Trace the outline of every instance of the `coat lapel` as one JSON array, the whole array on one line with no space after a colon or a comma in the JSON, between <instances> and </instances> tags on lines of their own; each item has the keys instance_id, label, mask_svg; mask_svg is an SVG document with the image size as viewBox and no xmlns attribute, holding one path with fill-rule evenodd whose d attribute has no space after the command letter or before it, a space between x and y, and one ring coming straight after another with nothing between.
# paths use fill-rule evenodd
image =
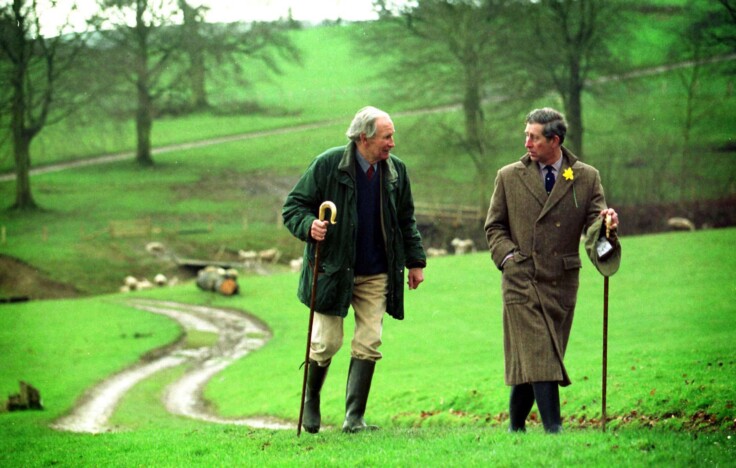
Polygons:
<instances>
[{"instance_id":1,"label":"coat lapel","mask_svg":"<svg viewBox=\"0 0 736 468\"><path fill-rule=\"evenodd\" d=\"M548 197L541 182L537 166L528 155L521 158L522 166L517 166L517 172L524 185L539 203L543 207L547 201Z\"/></svg>"},{"instance_id":2,"label":"coat lapel","mask_svg":"<svg viewBox=\"0 0 736 468\"><path fill-rule=\"evenodd\" d=\"M573 169L573 178L569 179L565 178L564 175L566 171L574 166L578 159L563 147L563 162L558 176L552 191L549 195L540 214L539 218L541 218L547 214L553 207L559 203L572 188L573 186L575 175Z\"/></svg>"},{"instance_id":3,"label":"coat lapel","mask_svg":"<svg viewBox=\"0 0 736 468\"><path fill-rule=\"evenodd\" d=\"M573 180L566 180L563 175L568 168L570 167L567 161L563 161L559 175L554 185L553 189L549 195L546 203L540 215L540 219L542 217L561 201L565 195L572 187Z\"/></svg>"}]
</instances>

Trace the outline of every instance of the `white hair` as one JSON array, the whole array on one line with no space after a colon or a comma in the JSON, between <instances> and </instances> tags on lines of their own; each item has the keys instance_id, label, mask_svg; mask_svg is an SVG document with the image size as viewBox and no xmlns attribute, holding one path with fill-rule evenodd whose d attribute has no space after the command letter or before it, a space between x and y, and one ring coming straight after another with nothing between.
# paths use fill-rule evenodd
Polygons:
<instances>
[{"instance_id":1,"label":"white hair","mask_svg":"<svg viewBox=\"0 0 736 468\"><path fill-rule=\"evenodd\" d=\"M386 112L371 106L367 106L358 111L352 121L346 133L346 135L350 140L355 141L359 140L361 134L365 134L368 139L374 136L376 132L376 120L381 117L391 118Z\"/></svg>"}]
</instances>

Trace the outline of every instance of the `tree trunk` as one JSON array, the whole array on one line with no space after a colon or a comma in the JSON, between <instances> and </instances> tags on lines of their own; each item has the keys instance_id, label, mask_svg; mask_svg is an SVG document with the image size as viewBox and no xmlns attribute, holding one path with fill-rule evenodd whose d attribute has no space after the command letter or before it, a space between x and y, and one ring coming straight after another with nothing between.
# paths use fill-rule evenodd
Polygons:
<instances>
[{"instance_id":1,"label":"tree trunk","mask_svg":"<svg viewBox=\"0 0 736 468\"><path fill-rule=\"evenodd\" d=\"M13 139L13 147L15 162L16 184L16 197L15 202L12 208L19 210L33 210L38 208L33 198L31 189L30 176L30 148L31 138L22 132L19 135L14 132Z\"/></svg>"},{"instance_id":2,"label":"tree trunk","mask_svg":"<svg viewBox=\"0 0 736 468\"><path fill-rule=\"evenodd\" d=\"M207 108L209 104L208 101L206 89L205 64L204 54L200 48L196 48L190 52L190 78L192 97L192 105L195 110L199 110Z\"/></svg>"},{"instance_id":3,"label":"tree trunk","mask_svg":"<svg viewBox=\"0 0 736 468\"><path fill-rule=\"evenodd\" d=\"M137 38L138 42L137 53L137 76L136 80L137 96L136 129L137 143L136 160L139 165L147 167L152 166L154 162L151 155L151 133L153 122L153 100L151 96L148 63L147 32L142 19L142 11L138 11L138 17Z\"/></svg>"},{"instance_id":4,"label":"tree trunk","mask_svg":"<svg viewBox=\"0 0 736 468\"><path fill-rule=\"evenodd\" d=\"M197 9L193 8L184 0L180 0L179 5L183 13L184 21L184 29L186 32L183 45L189 60L189 77L191 97L191 104L194 110L200 110L208 107L208 102L206 88L206 79L205 58L202 44L205 40L201 37L200 24Z\"/></svg>"},{"instance_id":5,"label":"tree trunk","mask_svg":"<svg viewBox=\"0 0 736 468\"><path fill-rule=\"evenodd\" d=\"M565 102L565 110L568 127L567 136L565 142L566 147L582 160L584 159L583 148L583 129L582 104L583 80L580 74L580 65L577 60L573 60L570 66L570 73L567 92L563 94Z\"/></svg>"},{"instance_id":6,"label":"tree trunk","mask_svg":"<svg viewBox=\"0 0 736 468\"><path fill-rule=\"evenodd\" d=\"M26 129L25 121L26 109L26 100L25 87L27 68L27 56L23 52L21 58L15 68L11 84L13 89L13 94L11 108L11 127L16 179L16 199L12 208L19 210L32 210L38 208L31 193L30 174L30 143L34 134Z\"/></svg>"},{"instance_id":7,"label":"tree trunk","mask_svg":"<svg viewBox=\"0 0 736 468\"><path fill-rule=\"evenodd\" d=\"M566 116L568 123L568 130L565 142L566 147L582 160L584 159L583 150L583 138L582 103L581 105L582 90L578 90L571 92L566 105Z\"/></svg>"},{"instance_id":8,"label":"tree trunk","mask_svg":"<svg viewBox=\"0 0 736 468\"><path fill-rule=\"evenodd\" d=\"M483 133L484 125L484 116L481 104L480 80L477 76L471 72L466 78L467 82L464 94L463 107L465 119L466 137L468 141L469 150L477 171L479 187L480 205L483 206L487 203L486 194L488 191L488 182L486 158L486 147Z\"/></svg>"},{"instance_id":9,"label":"tree trunk","mask_svg":"<svg viewBox=\"0 0 736 468\"><path fill-rule=\"evenodd\" d=\"M137 149L136 156L136 160L139 165L147 167L155 165L151 155L151 134L153 123L153 118L152 101L148 93L147 89L141 89L139 86L138 95L138 106L136 118Z\"/></svg>"}]
</instances>

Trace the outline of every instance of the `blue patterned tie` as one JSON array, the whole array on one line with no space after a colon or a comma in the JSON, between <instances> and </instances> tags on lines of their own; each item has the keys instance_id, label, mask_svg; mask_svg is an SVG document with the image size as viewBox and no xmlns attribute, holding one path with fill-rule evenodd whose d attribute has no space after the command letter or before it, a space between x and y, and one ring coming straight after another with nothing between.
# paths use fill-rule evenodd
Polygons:
<instances>
[{"instance_id":1,"label":"blue patterned tie","mask_svg":"<svg viewBox=\"0 0 736 468\"><path fill-rule=\"evenodd\" d=\"M547 172L545 176L545 188L548 194L552 191L555 181L555 177L553 171L553 166L549 165L548 165L544 168Z\"/></svg>"}]
</instances>

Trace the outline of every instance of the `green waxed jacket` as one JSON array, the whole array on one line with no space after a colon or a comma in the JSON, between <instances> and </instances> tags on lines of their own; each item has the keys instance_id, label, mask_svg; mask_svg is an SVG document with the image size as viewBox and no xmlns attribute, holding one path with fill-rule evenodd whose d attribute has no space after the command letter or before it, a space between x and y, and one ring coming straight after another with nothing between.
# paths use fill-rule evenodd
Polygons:
<instances>
[{"instance_id":1,"label":"green waxed jacket","mask_svg":"<svg viewBox=\"0 0 736 468\"><path fill-rule=\"evenodd\" d=\"M337 223L328 227L326 238L320 245L318 282L315 303L315 311L325 314L345 317L351 302L354 280L355 251L358 221L357 211L355 143L346 146L329 149L314 160L287 197L282 212L284 224L295 237L306 242L297 297L306 305L310 307L316 242L309 236L312 223L318 216L319 206L325 201L331 201L336 205ZM409 180L404 163L392 154L388 160L381 162L381 213L384 238L387 249L388 271L387 313L399 320L404 319L403 294L405 268L426 267L426 257L416 225L413 202Z\"/></svg>"}]
</instances>

